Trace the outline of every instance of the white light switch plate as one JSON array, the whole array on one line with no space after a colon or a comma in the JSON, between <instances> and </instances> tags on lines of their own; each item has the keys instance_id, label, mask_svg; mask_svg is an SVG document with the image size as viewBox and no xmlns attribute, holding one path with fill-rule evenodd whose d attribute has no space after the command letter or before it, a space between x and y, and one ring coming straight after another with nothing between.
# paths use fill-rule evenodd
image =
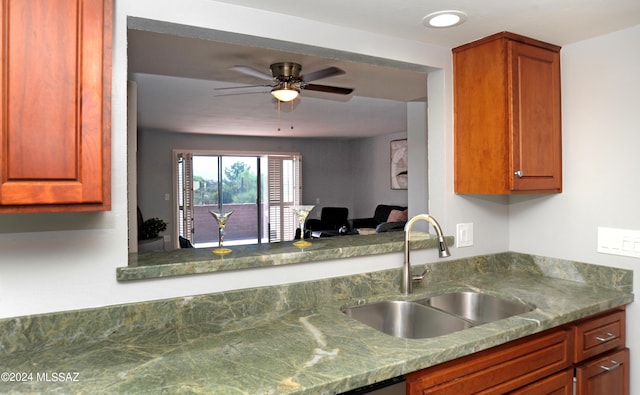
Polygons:
<instances>
[{"instance_id":1,"label":"white light switch plate","mask_svg":"<svg viewBox=\"0 0 640 395\"><path fill-rule=\"evenodd\" d=\"M467 247L473 245L473 223L461 223L456 225L456 247Z\"/></svg>"},{"instance_id":2,"label":"white light switch plate","mask_svg":"<svg viewBox=\"0 0 640 395\"><path fill-rule=\"evenodd\" d=\"M602 253L626 256L640 258L640 231L636 230L620 229L614 228L598 227L597 251Z\"/></svg>"}]
</instances>

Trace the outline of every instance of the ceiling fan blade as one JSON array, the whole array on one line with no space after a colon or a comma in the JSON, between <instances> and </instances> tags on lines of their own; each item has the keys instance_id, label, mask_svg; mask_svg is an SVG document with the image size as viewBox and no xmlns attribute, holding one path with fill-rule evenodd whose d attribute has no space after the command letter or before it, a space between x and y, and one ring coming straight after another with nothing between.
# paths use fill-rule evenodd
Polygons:
<instances>
[{"instance_id":1,"label":"ceiling fan blade","mask_svg":"<svg viewBox=\"0 0 640 395\"><path fill-rule=\"evenodd\" d=\"M230 69L256 78L269 81L273 81L273 77L267 74L261 72L250 67L246 66L234 66L230 68Z\"/></svg>"},{"instance_id":2,"label":"ceiling fan blade","mask_svg":"<svg viewBox=\"0 0 640 395\"><path fill-rule=\"evenodd\" d=\"M353 92L353 88L347 88L331 86L322 85L314 84L305 84L300 88L307 90L317 91L322 92L338 94L347 95Z\"/></svg>"},{"instance_id":3,"label":"ceiling fan blade","mask_svg":"<svg viewBox=\"0 0 640 395\"><path fill-rule=\"evenodd\" d=\"M213 97L234 96L247 95L262 94L266 94L270 92L268 91L246 91L242 92L232 91L228 93L224 92L216 92Z\"/></svg>"},{"instance_id":4,"label":"ceiling fan blade","mask_svg":"<svg viewBox=\"0 0 640 395\"><path fill-rule=\"evenodd\" d=\"M247 85L237 86L225 87L213 88L213 90L229 90L240 89L251 88L264 87L268 87L273 88L274 86L275 85L265 84L263 85Z\"/></svg>"},{"instance_id":5,"label":"ceiling fan blade","mask_svg":"<svg viewBox=\"0 0 640 395\"><path fill-rule=\"evenodd\" d=\"M324 69L313 72L300 77L304 82L309 82L330 77L345 74L345 71L339 68L335 67L329 67Z\"/></svg>"}]
</instances>

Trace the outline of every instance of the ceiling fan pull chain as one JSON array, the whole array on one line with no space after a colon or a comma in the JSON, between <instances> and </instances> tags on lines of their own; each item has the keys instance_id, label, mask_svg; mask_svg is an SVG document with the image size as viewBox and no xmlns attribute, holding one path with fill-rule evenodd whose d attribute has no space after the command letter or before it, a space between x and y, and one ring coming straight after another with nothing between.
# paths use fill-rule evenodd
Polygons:
<instances>
[{"instance_id":1,"label":"ceiling fan pull chain","mask_svg":"<svg viewBox=\"0 0 640 395\"><path fill-rule=\"evenodd\" d=\"M294 106L293 101L290 102L291 108L291 122L290 129L293 130L294 128L293 124L293 120Z\"/></svg>"},{"instance_id":2,"label":"ceiling fan pull chain","mask_svg":"<svg viewBox=\"0 0 640 395\"><path fill-rule=\"evenodd\" d=\"M278 119L278 124L277 131L281 131L280 124L281 124L281 120L280 113L281 113L280 108L281 103L278 99L277 101L277 105Z\"/></svg>"}]
</instances>

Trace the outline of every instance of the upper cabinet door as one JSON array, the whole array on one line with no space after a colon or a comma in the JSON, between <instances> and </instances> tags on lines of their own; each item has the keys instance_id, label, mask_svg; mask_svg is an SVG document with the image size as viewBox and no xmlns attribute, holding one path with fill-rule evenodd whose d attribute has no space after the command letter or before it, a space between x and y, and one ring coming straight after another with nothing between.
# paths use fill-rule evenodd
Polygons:
<instances>
[{"instance_id":1,"label":"upper cabinet door","mask_svg":"<svg viewBox=\"0 0 640 395\"><path fill-rule=\"evenodd\" d=\"M510 40L509 45L511 96L512 115L511 130L513 147L511 191L539 191L560 192L562 184L561 179L561 153L560 80L560 61L558 52Z\"/></svg>"},{"instance_id":2,"label":"upper cabinet door","mask_svg":"<svg viewBox=\"0 0 640 395\"><path fill-rule=\"evenodd\" d=\"M562 189L560 94L560 47L510 33L500 33L453 49L454 87L455 193L466 194L559 193Z\"/></svg>"},{"instance_id":3,"label":"upper cabinet door","mask_svg":"<svg viewBox=\"0 0 640 395\"><path fill-rule=\"evenodd\" d=\"M112 0L0 0L2 75L0 82L0 172L0 212L108 211L111 205L110 158Z\"/></svg>"}]
</instances>

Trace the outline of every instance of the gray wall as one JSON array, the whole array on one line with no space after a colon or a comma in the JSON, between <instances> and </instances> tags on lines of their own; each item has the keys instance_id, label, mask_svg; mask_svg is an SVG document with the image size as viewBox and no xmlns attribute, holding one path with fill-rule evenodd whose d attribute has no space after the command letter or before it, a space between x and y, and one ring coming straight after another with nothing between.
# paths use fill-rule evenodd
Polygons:
<instances>
[{"instance_id":1,"label":"gray wall","mask_svg":"<svg viewBox=\"0 0 640 395\"><path fill-rule=\"evenodd\" d=\"M390 169L390 141L400 139L407 138L407 133L396 133L388 135L354 141L353 146L353 198L355 203L352 217L357 218L373 216L375 208L378 204L390 204L406 206L408 201L408 195L407 190L391 190Z\"/></svg>"}]
</instances>

